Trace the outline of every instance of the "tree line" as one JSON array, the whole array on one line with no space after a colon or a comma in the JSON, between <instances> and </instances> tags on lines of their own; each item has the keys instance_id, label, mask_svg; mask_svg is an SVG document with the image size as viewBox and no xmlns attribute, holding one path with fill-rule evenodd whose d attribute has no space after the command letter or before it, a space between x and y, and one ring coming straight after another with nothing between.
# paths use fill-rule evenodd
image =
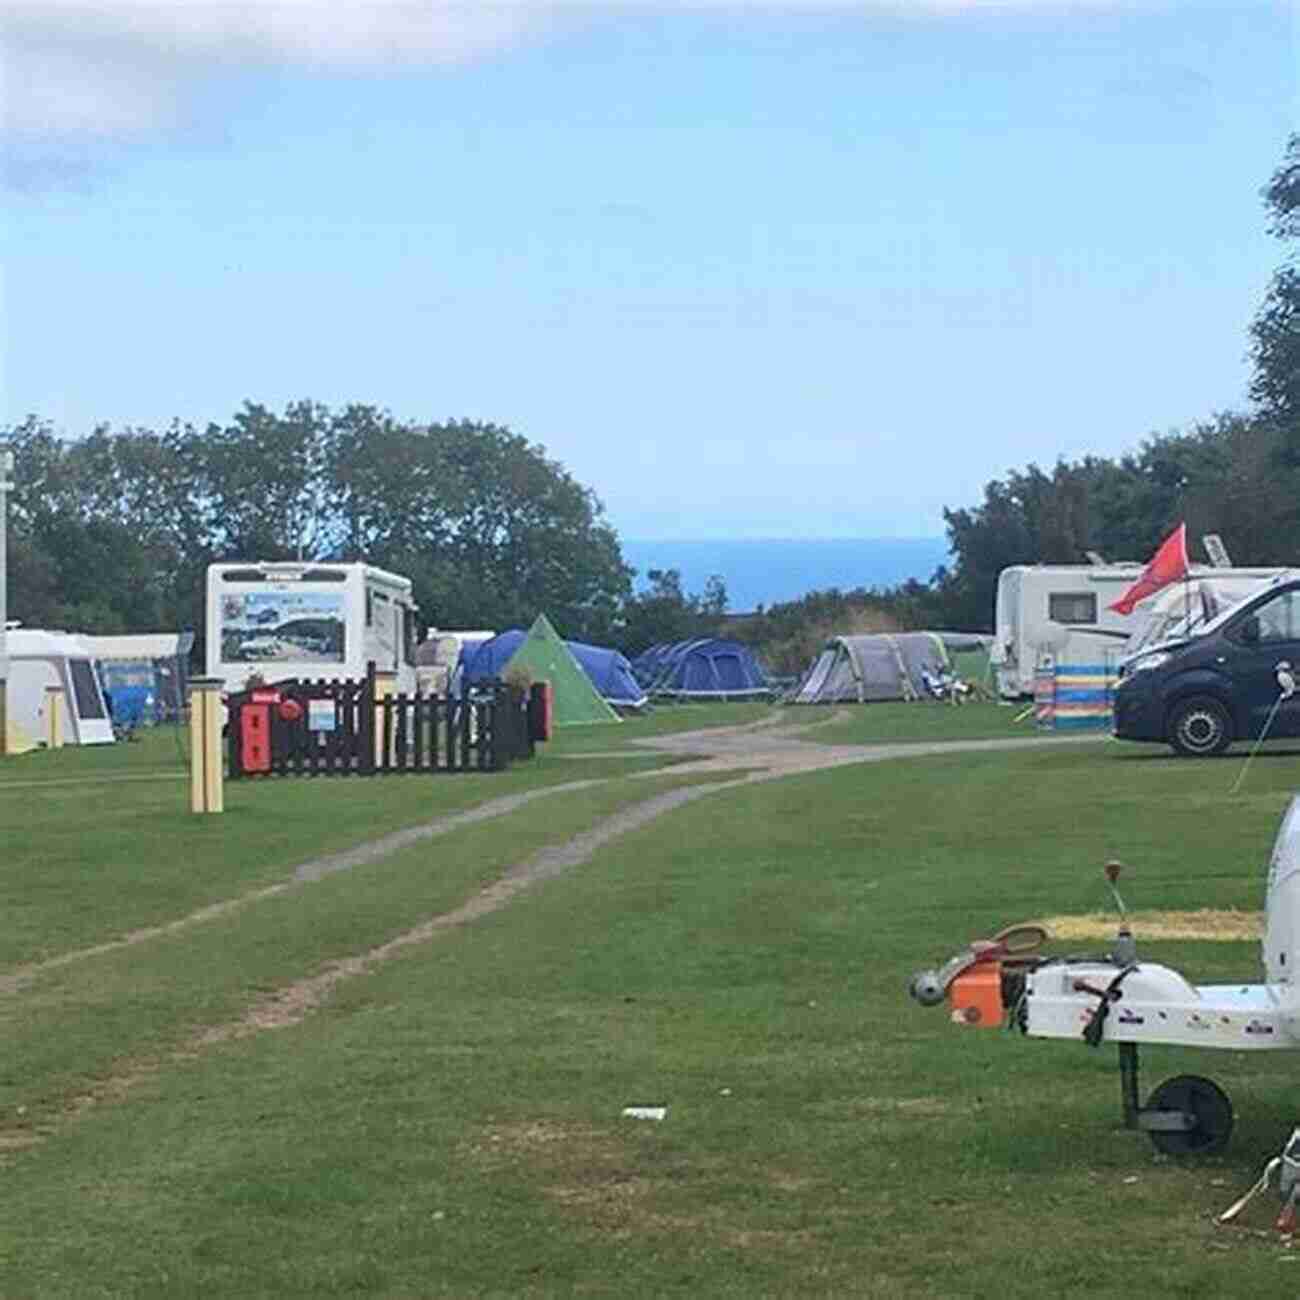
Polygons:
<instances>
[{"instance_id":1,"label":"tree line","mask_svg":"<svg viewBox=\"0 0 1300 1300\"><path fill-rule=\"evenodd\" d=\"M36 415L0 432L17 459L9 528L9 609L27 624L105 633L202 626L205 566L224 559L364 560L410 576L425 620L442 627L518 627L545 610L568 637L616 646L633 655L653 643L713 632L728 608L725 581L715 577L702 593L687 594L675 569L650 570L648 589L637 592L599 498L536 444L500 425L467 421L404 423L376 406L353 404L338 410L304 399L278 413L248 402L228 422L200 428L177 420L165 429L98 427L85 437L68 441ZM1297 554L1300 529L1300 135L1294 135L1263 195L1271 232L1283 243L1284 257L1251 328L1252 410L1211 416L1187 430L1149 438L1131 454L1015 469L986 485L980 503L943 511L953 564L889 590L815 592L728 628L770 652L783 671L793 671L822 632L887 627L990 628L997 572L1011 563L1079 563L1089 549L1113 559L1145 560L1176 522L1186 519L1190 537L1219 532L1238 564L1283 564Z\"/></svg>"},{"instance_id":2,"label":"tree line","mask_svg":"<svg viewBox=\"0 0 1300 1300\"><path fill-rule=\"evenodd\" d=\"M303 400L278 413L247 403L228 424L198 428L177 422L165 430L98 428L82 439L67 441L35 417L6 432L17 463L10 519L10 609L27 623L103 632L201 626L206 565L222 559L366 561L411 576L420 608L442 627L507 626L544 608L575 636L605 637L630 597L630 575L598 499L536 445L500 426L464 422L424 425L401 423L375 407L355 405L337 411Z\"/></svg>"}]
</instances>

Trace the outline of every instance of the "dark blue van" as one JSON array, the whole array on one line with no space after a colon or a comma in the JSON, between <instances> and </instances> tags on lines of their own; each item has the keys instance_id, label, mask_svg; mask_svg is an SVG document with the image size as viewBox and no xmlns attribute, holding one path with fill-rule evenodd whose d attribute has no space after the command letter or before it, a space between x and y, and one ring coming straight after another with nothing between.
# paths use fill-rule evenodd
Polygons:
<instances>
[{"instance_id":1,"label":"dark blue van","mask_svg":"<svg viewBox=\"0 0 1300 1300\"><path fill-rule=\"evenodd\" d=\"M1300 572L1281 575L1269 587L1218 615L1193 637L1166 642L1141 653L1121 666L1114 707L1114 734L1118 739L1168 743L1180 754L1199 757L1221 753L1234 741L1258 739L1267 727L1268 738L1300 737L1300 698L1292 674L1300 678Z\"/></svg>"}]
</instances>

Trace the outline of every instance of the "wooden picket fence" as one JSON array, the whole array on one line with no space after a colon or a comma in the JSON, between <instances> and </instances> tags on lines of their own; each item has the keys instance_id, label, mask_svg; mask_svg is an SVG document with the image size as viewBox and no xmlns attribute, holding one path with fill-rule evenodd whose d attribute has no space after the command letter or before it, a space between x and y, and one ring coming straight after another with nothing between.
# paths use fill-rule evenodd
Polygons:
<instances>
[{"instance_id":1,"label":"wooden picket fence","mask_svg":"<svg viewBox=\"0 0 1300 1300\"><path fill-rule=\"evenodd\" d=\"M364 679L337 681L289 681L247 691L228 698L228 765L230 779L269 775L310 776L501 771L511 762L533 754L527 694L503 682L476 687L459 696L378 694L373 666Z\"/></svg>"}]
</instances>

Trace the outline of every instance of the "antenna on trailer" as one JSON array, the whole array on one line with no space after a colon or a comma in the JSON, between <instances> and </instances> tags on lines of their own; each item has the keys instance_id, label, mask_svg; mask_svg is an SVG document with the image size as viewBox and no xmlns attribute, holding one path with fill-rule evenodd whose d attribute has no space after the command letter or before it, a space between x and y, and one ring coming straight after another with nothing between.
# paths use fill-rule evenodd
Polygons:
<instances>
[{"instance_id":1,"label":"antenna on trailer","mask_svg":"<svg viewBox=\"0 0 1300 1300\"><path fill-rule=\"evenodd\" d=\"M1118 879L1123 869L1123 864L1117 860L1111 860L1105 864L1104 873L1120 914L1120 923L1116 937L1116 944L1111 956L1115 964L1125 967L1133 964L1136 959L1136 950L1134 938L1129 923L1127 910L1117 887Z\"/></svg>"}]
</instances>

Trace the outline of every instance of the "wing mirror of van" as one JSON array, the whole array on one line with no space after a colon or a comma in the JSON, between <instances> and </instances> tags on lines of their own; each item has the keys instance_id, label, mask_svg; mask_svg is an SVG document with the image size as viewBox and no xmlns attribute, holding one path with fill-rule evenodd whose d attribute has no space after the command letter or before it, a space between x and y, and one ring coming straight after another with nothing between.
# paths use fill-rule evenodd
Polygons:
<instances>
[{"instance_id":1,"label":"wing mirror of van","mask_svg":"<svg viewBox=\"0 0 1300 1300\"><path fill-rule=\"evenodd\" d=\"M1260 639L1260 624L1257 617L1251 616L1240 623L1239 632L1240 640L1245 644L1250 645L1257 644Z\"/></svg>"}]
</instances>

